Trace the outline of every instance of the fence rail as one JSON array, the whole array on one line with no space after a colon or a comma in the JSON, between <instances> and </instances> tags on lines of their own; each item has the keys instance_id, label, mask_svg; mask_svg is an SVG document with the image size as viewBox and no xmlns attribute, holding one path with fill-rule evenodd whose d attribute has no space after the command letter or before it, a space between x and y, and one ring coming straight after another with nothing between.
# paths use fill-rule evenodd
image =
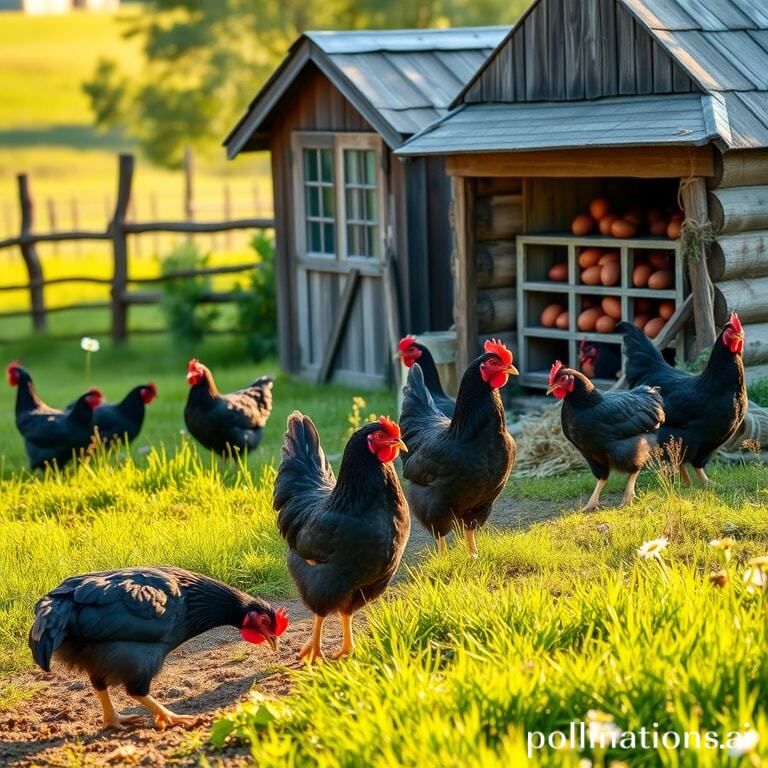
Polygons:
<instances>
[{"instance_id":1,"label":"fence rail","mask_svg":"<svg viewBox=\"0 0 768 768\"><path fill-rule=\"evenodd\" d=\"M39 332L47 330L49 314L72 309L111 309L111 336L115 343L122 343L128 336L128 310L131 305L158 304L163 296L160 292L129 290L131 284L160 284L177 279L228 274L249 271L259 267L257 262L169 272L155 277L130 278L129 269L128 236L150 233L178 233L190 235L248 229L273 229L274 221L269 218L243 218L211 222L173 221L134 222L126 220L131 198L135 161L132 154L120 154L118 161L117 199L111 218L103 231L80 230L34 233L34 206L26 173L17 176L20 214L20 230L17 236L0 240L0 250L18 247L26 266L29 281L23 284L0 286L0 292L29 290L30 309L0 312L0 319L31 316L34 330ZM113 275L111 279L86 276L75 276L46 279L36 248L36 244L65 241L108 241L112 242ZM48 286L76 283L107 285L111 287L111 300L104 302L77 302L55 307L46 306L44 289ZM211 291L199 296L200 303L227 303L236 299L235 291L223 292ZM154 332L145 328L141 333Z\"/></svg>"}]
</instances>

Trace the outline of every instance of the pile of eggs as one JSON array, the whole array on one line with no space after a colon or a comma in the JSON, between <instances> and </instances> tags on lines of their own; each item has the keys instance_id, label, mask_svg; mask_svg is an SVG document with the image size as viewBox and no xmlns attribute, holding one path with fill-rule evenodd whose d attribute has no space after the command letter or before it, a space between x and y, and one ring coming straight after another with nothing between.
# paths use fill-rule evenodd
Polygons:
<instances>
[{"instance_id":1,"label":"pile of eggs","mask_svg":"<svg viewBox=\"0 0 768 768\"><path fill-rule=\"evenodd\" d=\"M659 208L644 208L639 205L629 206L620 214L613 210L610 201L605 198L595 198L590 203L588 212L577 215L571 222L571 232L578 237L594 234L625 239L635 237L639 234L648 234L655 237L667 237L671 239L679 239L684 215L677 205L664 211Z\"/></svg>"}]
</instances>

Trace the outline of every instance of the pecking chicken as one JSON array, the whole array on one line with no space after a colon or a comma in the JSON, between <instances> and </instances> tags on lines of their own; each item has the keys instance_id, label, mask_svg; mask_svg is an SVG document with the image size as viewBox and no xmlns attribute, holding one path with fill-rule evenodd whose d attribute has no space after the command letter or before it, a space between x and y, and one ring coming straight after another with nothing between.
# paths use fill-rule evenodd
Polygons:
<instances>
[{"instance_id":1,"label":"pecking chicken","mask_svg":"<svg viewBox=\"0 0 768 768\"><path fill-rule=\"evenodd\" d=\"M15 412L16 427L24 439L25 448L32 470L43 469L47 466L56 466L60 469L75 457L82 455L91 444L93 429L93 411L101 403L101 393L96 389L91 389L80 397L65 411L55 409L45 404L36 392L31 376L22 366L15 362L8 365L7 374L9 384L17 389Z\"/></svg>"},{"instance_id":2,"label":"pecking chicken","mask_svg":"<svg viewBox=\"0 0 768 768\"><path fill-rule=\"evenodd\" d=\"M715 342L706 367L697 375L671 367L644 333L629 323L621 323L616 328L624 337L624 346L627 359L625 370L629 385L645 384L659 388L665 404L666 420L659 433L659 445L668 446L670 440L680 441L682 453L679 466L681 476L686 483L691 482L684 462L691 463L703 487L709 483L705 467L713 453L734 434L746 415L747 399L744 368L742 357L745 337L741 322L734 311Z\"/></svg>"},{"instance_id":3,"label":"pecking chicken","mask_svg":"<svg viewBox=\"0 0 768 768\"><path fill-rule=\"evenodd\" d=\"M399 341L399 354L404 365L410 369L414 363L418 362L423 374L425 385L431 396L435 405L441 413L450 418L453 414L455 409L455 401L444 392L436 365L429 349L416 341L416 336L407 336Z\"/></svg>"},{"instance_id":4,"label":"pecking chicken","mask_svg":"<svg viewBox=\"0 0 768 768\"><path fill-rule=\"evenodd\" d=\"M145 415L145 406L151 403L157 396L157 390L154 383L149 383L132 388L120 403L101 403L94 411L93 421L100 439L106 443L122 442L127 439L129 443L133 441L141 431ZM73 402L68 406L68 410L74 406Z\"/></svg>"},{"instance_id":5,"label":"pecking chicken","mask_svg":"<svg viewBox=\"0 0 768 768\"><path fill-rule=\"evenodd\" d=\"M223 456L255 449L261 441L262 431L268 420L272 409L272 396L273 378L266 376L260 377L248 387L229 394L221 395L218 390L211 371L197 359L189 361L187 378L190 388L184 412L185 423L191 435L205 447Z\"/></svg>"},{"instance_id":6,"label":"pecking chicken","mask_svg":"<svg viewBox=\"0 0 768 768\"><path fill-rule=\"evenodd\" d=\"M243 639L252 643L268 642L275 651L278 638L287 627L288 617L284 609L273 610L269 604L214 579L178 568L167 567L123 568L122 569L70 577L41 599L35 607L35 619L29 635L29 645L35 662L45 671L50 671L52 658L87 674L103 709L103 726L117 728L143 720L140 715L120 715L115 710L108 692L109 686L122 685L130 696L152 713L157 729L194 722L196 717L175 714L149 695L152 680L160 672L169 653L184 642L214 627L229 625L239 628Z\"/></svg>"},{"instance_id":7,"label":"pecking chicken","mask_svg":"<svg viewBox=\"0 0 768 768\"><path fill-rule=\"evenodd\" d=\"M505 486L515 460L516 445L508 432L499 390L517 370L512 364L512 353L499 341L489 341L484 344L485 353L470 364L461 380L454 413L450 419L440 412L426 386L423 373L418 362L411 366L405 388L400 422L408 453L403 459L404 477L408 479L407 498L414 515L437 539L439 551L444 551L446 535L455 524L462 525L470 557L478 557L474 531L487 521L493 503Z\"/></svg>"},{"instance_id":8,"label":"pecking chicken","mask_svg":"<svg viewBox=\"0 0 768 768\"><path fill-rule=\"evenodd\" d=\"M652 450L657 445L657 434L665 418L664 403L657 389L645 386L630 390L601 393L583 373L566 367L559 360L551 366L547 393L563 400L561 415L562 428L566 437L584 457L597 481L595 488L583 511L590 511L598 508L600 496L612 469L630 473L621 505L629 504L636 498L635 485L638 474L650 457Z\"/></svg>"},{"instance_id":9,"label":"pecking chicken","mask_svg":"<svg viewBox=\"0 0 768 768\"><path fill-rule=\"evenodd\" d=\"M322 658L322 624L329 613L338 613L343 631L342 643L333 658L349 655L354 647L351 622L353 613L382 594L397 571L410 531L408 507L392 462L405 447L397 424L384 417L357 430L347 442L337 480L325 457L316 428L309 417L295 411L289 417L274 492L274 507L278 512L278 527L289 548L288 568L304 603L315 615L311 637L299 655L312 663Z\"/></svg>"},{"instance_id":10,"label":"pecking chicken","mask_svg":"<svg viewBox=\"0 0 768 768\"><path fill-rule=\"evenodd\" d=\"M583 339L579 347L579 359L581 371L590 379L615 380L621 367L621 356L615 352L609 345L601 342L591 342Z\"/></svg>"}]
</instances>

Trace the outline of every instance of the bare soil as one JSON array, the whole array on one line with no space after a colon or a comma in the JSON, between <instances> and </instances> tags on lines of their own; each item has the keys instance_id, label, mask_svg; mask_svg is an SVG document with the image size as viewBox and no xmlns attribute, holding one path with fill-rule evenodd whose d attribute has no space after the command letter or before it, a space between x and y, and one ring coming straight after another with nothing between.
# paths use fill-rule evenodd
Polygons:
<instances>
[{"instance_id":1,"label":"bare soil","mask_svg":"<svg viewBox=\"0 0 768 768\"><path fill-rule=\"evenodd\" d=\"M176 713L200 715L194 727L156 731L148 712L145 723L118 731L101 730L101 709L89 683L56 666L49 675L38 669L18 676L17 683L36 691L29 699L0 714L0 766L134 766L139 765L160 768L198 764L201 751L207 751L205 742L216 714L246 699L251 688L272 696L286 695L292 686L289 671L303 668L296 655L311 631L311 614L297 601L273 601L287 606L292 622L281 640L277 657L268 648L244 643L235 628L219 628L194 639L172 653L152 686L152 695ZM519 529L560 514L562 506L544 501L520 501L503 495L498 501L489 522L496 528ZM211 764L235 768L252 763L246 750L236 745L227 751L208 754ZM406 561L413 564L431 544L431 537L418 524L414 524L406 553ZM339 622L332 616L324 628L324 649L329 655L340 642ZM120 689L110 691L117 710L122 713L145 713ZM357 618L356 629L364 631L364 622Z\"/></svg>"}]
</instances>

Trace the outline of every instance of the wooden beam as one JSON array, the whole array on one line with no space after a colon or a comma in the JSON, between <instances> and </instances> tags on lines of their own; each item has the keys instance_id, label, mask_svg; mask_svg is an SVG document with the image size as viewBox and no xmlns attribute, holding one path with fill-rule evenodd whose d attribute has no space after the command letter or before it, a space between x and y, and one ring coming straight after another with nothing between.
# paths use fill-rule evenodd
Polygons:
<instances>
[{"instance_id":1,"label":"wooden beam","mask_svg":"<svg viewBox=\"0 0 768 768\"><path fill-rule=\"evenodd\" d=\"M494 177L514 176L521 177L613 177L660 178L699 176L712 176L714 172L714 148L707 147L656 147L602 148L524 152L505 152L450 155L446 157L446 172L451 176Z\"/></svg>"},{"instance_id":2,"label":"wooden beam","mask_svg":"<svg viewBox=\"0 0 768 768\"><path fill-rule=\"evenodd\" d=\"M127 212L131 197L134 166L134 156L129 154L122 154L119 156L117 197L113 216L108 229L112 239L114 264L113 271L112 298L113 305L112 314L112 341L117 344L125 341L127 334L128 305L123 300L126 291L128 276L128 247L125 227Z\"/></svg>"},{"instance_id":3,"label":"wooden beam","mask_svg":"<svg viewBox=\"0 0 768 768\"><path fill-rule=\"evenodd\" d=\"M400 392L402 384L401 379L401 367L399 362L398 349L399 341L402 335L401 309L394 255L389 252L384 268L383 282L384 296L384 302L391 359L396 363L392 366L393 376L393 381L396 391Z\"/></svg>"},{"instance_id":4,"label":"wooden beam","mask_svg":"<svg viewBox=\"0 0 768 768\"><path fill-rule=\"evenodd\" d=\"M34 243L31 239L34 220L34 207L29 188L27 174L18 174L17 179L21 219L19 239L21 254L26 266L29 279L30 301L34 331L44 331L47 325L43 286L44 282L43 270Z\"/></svg>"},{"instance_id":5,"label":"wooden beam","mask_svg":"<svg viewBox=\"0 0 768 768\"><path fill-rule=\"evenodd\" d=\"M476 281L475 258L472 251L475 238L474 215L474 182L463 178L452 178L451 182L452 186L452 213L454 236L453 270L455 283L454 288L454 318L456 333L456 362L457 380L460 380L470 361L476 356L478 335L478 322L476 302Z\"/></svg>"},{"instance_id":6,"label":"wooden beam","mask_svg":"<svg viewBox=\"0 0 768 768\"><path fill-rule=\"evenodd\" d=\"M702 241L696 254L687 254L687 265L693 299L693 308L696 333L696 349L694 356L700 351L712 347L716 337L714 317L714 290L707 266L708 256L706 243ZM693 222L696 226L703 227L709 223L706 183L701 177L692 179L686 178L681 183L681 197L686 219Z\"/></svg>"},{"instance_id":7,"label":"wooden beam","mask_svg":"<svg viewBox=\"0 0 768 768\"><path fill-rule=\"evenodd\" d=\"M322 384L328 380L332 372L332 365L342 339L354 302L361 276L359 269L352 269L349 273L342 296L339 310L326 342L323 358L317 376L317 383Z\"/></svg>"}]
</instances>

